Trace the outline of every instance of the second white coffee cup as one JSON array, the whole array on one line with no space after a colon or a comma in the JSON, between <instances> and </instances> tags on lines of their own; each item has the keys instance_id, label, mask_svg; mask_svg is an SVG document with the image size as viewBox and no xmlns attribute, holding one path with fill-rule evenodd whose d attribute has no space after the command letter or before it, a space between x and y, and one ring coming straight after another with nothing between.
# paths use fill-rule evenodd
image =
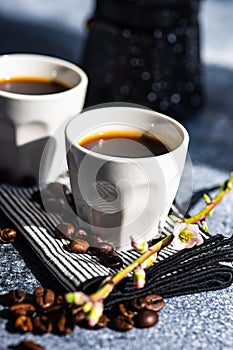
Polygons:
<instances>
[{"instance_id":1,"label":"second white coffee cup","mask_svg":"<svg viewBox=\"0 0 233 350\"><path fill-rule=\"evenodd\" d=\"M41 158L44 148L49 137L56 133L56 129L62 130L59 142L54 140L53 145L53 149L47 159L47 172L49 172L54 155L61 159L65 157L64 126L68 120L82 110L85 98L88 80L84 71L76 65L72 63L58 58L32 54L10 54L0 56L0 81L9 84L15 79L19 81L25 79L40 79L58 83L66 87L65 91L59 92L35 94L29 92L25 93L10 90L4 91L0 83L0 128L1 132L0 137L0 173L6 173L6 180L18 184L22 184L22 179L33 177L39 182L39 170ZM47 181L55 180L60 174L51 173Z\"/></svg>"}]
</instances>

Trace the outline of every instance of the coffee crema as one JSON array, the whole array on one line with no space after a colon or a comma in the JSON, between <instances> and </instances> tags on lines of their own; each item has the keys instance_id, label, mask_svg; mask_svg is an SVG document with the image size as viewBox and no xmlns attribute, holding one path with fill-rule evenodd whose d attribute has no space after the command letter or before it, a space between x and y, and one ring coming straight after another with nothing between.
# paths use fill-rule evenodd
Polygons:
<instances>
[{"instance_id":1,"label":"coffee crema","mask_svg":"<svg viewBox=\"0 0 233 350\"><path fill-rule=\"evenodd\" d=\"M69 90L69 87L61 83L46 77L30 77L24 76L26 77L13 77L9 79L0 79L0 90L12 93L32 95L40 95L57 93L62 92Z\"/></svg>"},{"instance_id":2,"label":"coffee crema","mask_svg":"<svg viewBox=\"0 0 233 350\"><path fill-rule=\"evenodd\" d=\"M144 132L139 130L104 130L106 131L101 131L82 137L78 142L79 145L89 150L105 155L128 158L141 158L155 156L159 156L169 152L169 147L166 145L155 136L148 132Z\"/></svg>"}]
</instances>

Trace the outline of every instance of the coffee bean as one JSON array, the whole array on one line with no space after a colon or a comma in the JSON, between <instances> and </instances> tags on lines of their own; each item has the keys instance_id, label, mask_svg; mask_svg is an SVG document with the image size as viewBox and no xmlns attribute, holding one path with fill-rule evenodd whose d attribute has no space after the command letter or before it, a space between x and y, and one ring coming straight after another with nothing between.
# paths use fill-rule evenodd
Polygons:
<instances>
[{"instance_id":1,"label":"coffee bean","mask_svg":"<svg viewBox=\"0 0 233 350\"><path fill-rule=\"evenodd\" d=\"M76 324L78 324L86 318L86 314L85 313L82 309L82 307L73 307L72 309L72 313Z\"/></svg>"},{"instance_id":2,"label":"coffee bean","mask_svg":"<svg viewBox=\"0 0 233 350\"><path fill-rule=\"evenodd\" d=\"M52 322L53 328L55 331L56 333L56 326L61 316L66 312L66 308L62 305L54 305L49 308L45 310L44 309L44 314L48 317L51 322Z\"/></svg>"},{"instance_id":3,"label":"coffee bean","mask_svg":"<svg viewBox=\"0 0 233 350\"><path fill-rule=\"evenodd\" d=\"M74 326L74 318L72 317L72 313L67 311L62 314L61 314L57 321L56 326L57 332L60 334L64 335L72 333Z\"/></svg>"},{"instance_id":4,"label":"coffee bean","mask_svg":"<svg viewBox=\"0 0 233 350\"><path fill-rule=\"evenodd\" d=\"M8 244L11 242L4 240L1 236L1 234L0 237L0 244ZM1 231L0 230L0 232L1 232Z\"/></svg>"},{"instance_id":5,"label":"coffee bean","mask_svg":"<svg viewBox=\"0 0 233 350\"><path fill-rule=\"evenodd\" d=\"M14 347L15 350L45 350L45 348L41 345L30 340L23 340L22 342L15 346Z\"/></svg>"},{"instance_id":6,"label":"coffee bean","mask_svg":"<svg viewBox=\"0 0 233 350\"><path fill-rule=\"evenodd\" d=\"M22 316L17 317L16 321L15 319L14 328L15 330L22 333L27 332L32 332L33 330L33 324L31 318L27 316L22 315Z\"/></svg>"},{"instance_id":7,"label":"coffee bean","mask_svg":"<svg viewBox=\"0 0 233 350\"><path fill-rule=\"evenodd\" d=\"M78 229L74 231L73 237L74 241L76 239L81 239L88 240L88 235L86 231L82 229Z\"/></svg>"},{"instance_id":8,"label":"coffee bean","mask_svg":"<svg viewBox=\"0 0 233 350\"><path fill-rule=\"evenodd\" d=\"M100 243L104 242L103 238L99 235L97 234L90 234L90 243L92 247L97 247L99 244Z\"/></svg>"},{"instance_id":9,"label":"coffee bean","mask_svg":"<svg viewBox=\"0 0 233 350\"><path fill-rule=\"evenodd\" d=\"M160 310L164 307L165 303L162 297L157 294L149 294L149 295L141 297L137 297L131 300L130 301L130 305L133 310L139 310L146 309L155 311L159 311Z\"/></svg>"},{"instance_id":10,"label":"coffee bean","mask_svg":"<svg viewBox=\"0 0 233 350\"><path fill-rule=\"evenodd\" d=\"M0 229L0 243L5 244L9 243L13 243L15 239L16 235L16 231L14 229L10 228L6 228L4 229Z\"/></svg>"},{"instance_id":11,"label":"coffee bean","mask_svg":"<svg viewBox=\"0 0 233 350\"><path fill-rule=\"evenodd\" d=\"M54 304L55 298L55 293L50 289L44 289L42 286L38 287L34 290L35 301L36 305L43 309L49 308L50 306Z\"/></svg>"},{"instance_id":12,"label":"coffee bean","mask_svg":"<svg viewBox=\"0 0 233 350\"><path fill-rule=\"evenodd\" d=\"M62 304L54 305L53 305L48 308L44 310L44 314L48 315L49 316L53 314L63 312L65 305L61 303Z\"/></svg>"},{"instance_id":13,"label":"coffee bean","mask_svg":"<svg viewBox=\"0 0 233 350\"><path fill-rule=\"evenodd\" d=\"M103 313L100 318L98 322L97 323L94 328L96 329L100 329L106 327L108 324L109 320L107 316L108 315L106 315Z\"/></svg>"},{"instance_id":14,"label":"coffee bean","mask_svg":"<svg viewBox=\"0 0 233 350\"><path fill-rule=\"evenodd\" d=\"M107 267L114 269L119 268L121 268L123 265L123 261L119 255L117 253L113 252L112 254L101 254L99 257L99 259L100 263Z\"/></svg>"},{"instance_id":15,"label":"coffee bean","mask_svg":"<svg viewBox=\"0 0 233 350\"><path fill-rule=\"evenodd\" d=\"M10 290L6 296L6 299L9 305L15 304L17 303L21 303L25 300L26 296L25 292L19 289L14 289L16 290Z\"/></svg>"},{"instance_id":16,"label":"coffee bean","mask_svg":"<svg viewBox=\"0 0 233 350\"><path fill-rule=\"evenodd\" d=\"M126 308L126 306L122 303L121 302L118 306L119 310L119 312L123 315L128 318L133 318L135 314L132 310Z\"/></svg>"},{"instance_id":17,"label":"coffee bean","mask_svg":"<svg viewBox=\"0 0 233 350\"><path fill-rule=\"evenodd\" d=\"M145 303L145 308L149 310L158 311L159 311L164 307L165 303L163 299L160 295L156 294L150 294L144 297L145 298L140 298L140 301L144 303Z\"/></svg>"},{"instance_id":18,"label":"coffee bean","mask_svg":"<svg viewBox=\"0 0 233 350\"><path fill-rule=\"evenodd\" d=\"M21 342L16 346L14 346L14 349L19 350L46 350L44 349L46 348L41 345L32 341L28 340L24 340Z\"/></svg>"},{"instance_id":19,"label":"coffee bean","mask_svg":"<svg viewBox=\"0 0 233 350\"><path fill-rule=\"evenodd\" d=\"M75 227L72 224L68 223L59 223L55 229L54 234L56 238L63 239L72 239L73 235L75 231Z\"/></svg>"},{"instance_id":20,"label":"coffee bean","mask_svg":"<svg viewBox=\"0 0 233 350\"><path fill-rule=\"evenodd\" d=\"M144 310L140 310L135 316L134 319L134 323L135 327L140 328L148 328L154 326L158 321L158 313L154 311L145 309Z\"/></svg>"},{"instance_id":21,"label":"coffee bean","mask_svg":"<svg viewBox=\"0 0 233 350\"><path fill-rule=\"evenodd\" d=\"M96 246L91 248L91 253L98 256L102 254L112 254L114 252L114 248L113 247L110 243L105 242L101 242Z\"/></svg>"},{"instance_id":22,"label":"coffee bean","mask_svg":"<svg viewBox=\"0 0 233 350\"><path fill-rule=\"evenodd\" d=\"M1 235L3 239L7 240L11 240L15 238L16 236L16 231L14 229L10 228L6 228L2 230L1 231Z\"/></svg>"},{"instance_id":23,"label":"coffee bean","mask_svg":"<svg viewBox=\"0 0 233 350\"><path fill-rule=\"evenodd\" d=\"M66 246L67 250L71 252L80 254L85 253L86 253L89 247L89 243L86 241L81 239L77 239L71 242Z\"/></svg>"},{"instance_id":24,"label":"coffee bean","mask_svg":"<svg viewBox=\"0 0 233 350\"><path fill-rule=\"evenodd\" d=\"M36 307L30 303L30 295L26 295L29 302L24 302L26 297L25 293L20 290L11 290L6 296L11 306L8 310L8 329L22 333L27 332L33 332L36 334L53 333L62 335L69 334L73 331L74 325L77 324L81 327L90 328L84 312L81 306L67 304L63 295L56 296L53 290L44 288L41 286L35 289L33 294ZM112 314L108 313L108 316L103 313L98 322L93 328L98 329L108 326L116 330L125 331L132 329L134 326L140 328L146 328L154 326L158 321L158 312L164 305L164 300L159 294L150 294L142 297L135 298L125 303L119 303L117 307L112 310ZM100 258L110 259L112 257L118 256L113 250L113 253L104 253L100 255Z\"/></svg>"},{"instance_id":25,"label":"coffee bean","mask_svg":"<svg viewBox=\"0 0 233 350\"><path fill-rule=\"evenodd\" d=\"M10 307L10 311L13 316L29 315L34 313L32 312L35 312L35 308L32 304L26 303L17 303L19 304L15 304Z\"/></svg>"},{"instance_id":26,"label":"coffee bean","mask_svg":"<svg viewBox=\"0 0 233 350\"><path fill-rule=\"evenodd\" d=\"M130 318L126 317L123 315L120 314L116 316L115 317L113 320L112 327L116 330L123 331L127 331L132 329L134 325L134 321Z\"/></svg>"},{"instance_id":27,"label":"coffee bean","mask_svg":"<svg viewBox=\"0 0 233 350\"><path fill-rule=\"evenodd\" d=\"M55 303L59 305L64 304L65 304L65 299L63 295L58 295L56 298L56 302Z\"/></svg>"},{"instance_id":28,"label":"coffee bean","mask_svg":"<svg viewBox=\"0 0 233 350\"><path fill-rule=\"evenodd\" d=\"M38 315L34 317L32 321L33 321L33 328L34 332L38 334L51 333L53 328L52 322L51 321L47 316L43 315Z\"/></svg>"},{"instance_id":29,"label":"coffee bean","mask_svg":"<svg viewBox=\"0 0 233 350\"><path fill-rule=\"evenodd\" d=\"M131 308L136 311L138 311L144 309L145 309L146 305L146 303L144 299L142 298L134 297L136 298L131 299L129 303Z\"/></svg>"}]
</instances>

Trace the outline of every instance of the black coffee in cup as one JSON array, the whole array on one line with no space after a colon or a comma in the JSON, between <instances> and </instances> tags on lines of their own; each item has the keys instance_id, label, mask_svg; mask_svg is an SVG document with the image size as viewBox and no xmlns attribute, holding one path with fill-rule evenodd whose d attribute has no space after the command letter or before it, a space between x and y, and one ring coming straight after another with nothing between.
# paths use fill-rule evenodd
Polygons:
<instances>
[{"instance_id":1,"label":"black coffee in cup","mask_svg":"<svg viewBox=\"0 0 233 350\"><path fill-rule=\"evenodd\" d=\"M160 139L150 133L137 130L108 130L98 132L85 136L80 140L78 142L79 145L85 148L101 154L112 156L132 158L156 156L162 155L170 151L169 150L168 146L163 143Z\"/></svg>"},{"instance_id":2,"label":"black coffee in cup","mask_svg":"<svg viewBox=\"0 0 233 350\"><path fill-rule=\"evenodd\" d=\"M68 90L70 88L57 81L48 78L42 77L13 77L9 79L0 80L0 90L6 91L8 92L20 94L35 95L49 94L61 92Z\"/></svg>"}]
</instances>

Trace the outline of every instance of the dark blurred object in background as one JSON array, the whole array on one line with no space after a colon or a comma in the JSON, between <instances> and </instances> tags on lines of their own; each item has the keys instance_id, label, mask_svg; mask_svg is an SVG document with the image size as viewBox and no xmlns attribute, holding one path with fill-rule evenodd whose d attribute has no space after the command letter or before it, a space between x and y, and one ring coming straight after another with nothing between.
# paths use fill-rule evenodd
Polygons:
<instances>
[{"instance_id":1,"label":"dark blurred object in background","mask_svg":"<svg viewBox=\"0 0 233 350\"><path fill-rule=\"evenodd\" d=\"M187 119L197 111L202 105L202 82L200 57L198 16L200 0L97 0L94 15L88 22L89 34L84 59L84 67L89 77L89 87L86 102L86 106L115 101L135 103L143 105L171 116L176 119L181 120Z\"/></svg>"}]
</instances>

